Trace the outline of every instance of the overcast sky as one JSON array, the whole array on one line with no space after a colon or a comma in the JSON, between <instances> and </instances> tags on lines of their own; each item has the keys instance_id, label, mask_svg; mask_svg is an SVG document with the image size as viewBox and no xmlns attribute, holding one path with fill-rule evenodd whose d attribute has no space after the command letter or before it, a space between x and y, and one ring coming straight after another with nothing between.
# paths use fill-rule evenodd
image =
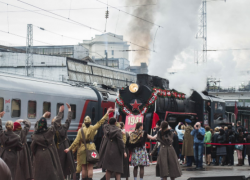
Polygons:
<instances>
[{"instance_id":1,"label":"overcast sky","mask_svg":"<svg viewBox=\"0 0 250 180\"><path fill-rule=\"evenodd\" d=\"M208 61L206 64L194 65L194 50L201 50L202 41L195 38L195 35L198 29L198 11L202 0L134 0L108 0L108 4L133 14L140 4L154 4L156 5L145 6L152 8L152 17L155 23L165 27L158 29L154 43L153 39L149 45L152 50L154 45L155 53L150 52L147 59L135 59L135 54L131 53L131 64L135 64L146 61L149 65L149 73L172 79L173 88L182 83L181 79L189 82L189 79L194 77L203 81L205 77L210 76L221 78L223 87L234 86L238 86L241 81L247 82L249 79L247 75L242 76L237 72L250 70L249 61L250 50L232 51L224 51L208 52ZM23 0L23 1L76 21L101 31L95 31L80 25L58 20L35 13L40 13L57 18L62 19L56 16L27 5L16 0L0 0L0 1L11 5L0 3L0 18L1 22L0 31L4 31L20 35L26 37L27 24L34 24L34 45L60 45L77 44L83 40L89 39L96 34L101 34L105 28L105 13L107 6L95 0L45 0L41 1L35 0ZM250 5L250 0L227 0L227 2L221 1L213 1L207 3L208 45L208 49L235 49L250 48L250 26L249 19L250 13L249 9ZM107 32L115 33L120 35L124 35L124 39L141 44L138 40L132 38L131 33L131 23L136 18L118 11L117 9L109 8L109 18L107 24ZM0 44L7 45L25 45L27 39L0 32ZM36 26L41 27L45 29L65 36L69 36L76 39L70 39L45 31L39 30ZM154 39L155 34L157 27L153 25L148 34ZM169 77L167 72L174 71L180 74L177 76ZM36 12L30 12L11 6L12 5ZM99 0L102 2L107 3L107 0ZM37 42L35 40L43 41L45 43ZM205 85L203 82L201 88Z\"/></svg>"}]
</instances>

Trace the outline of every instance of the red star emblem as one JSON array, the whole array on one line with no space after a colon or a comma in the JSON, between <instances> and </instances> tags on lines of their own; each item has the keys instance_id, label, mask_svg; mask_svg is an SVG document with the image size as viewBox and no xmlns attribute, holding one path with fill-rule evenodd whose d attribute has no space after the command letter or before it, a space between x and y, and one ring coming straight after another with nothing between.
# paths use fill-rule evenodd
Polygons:
<instances>
[{"instance_id":1,"label":"red star emblem","mask_svg":"<svg viewBox=\"0 0 250 180\"><path fill-rule=\"evenodd\" d=\"M91 156L94 158L96 158L97 154L94 152L92 152Z\"/></svg>"},{"instance_id":2,"label":"red star emblem","mask_svg":"<svg viewBox=\"0 0 250 180\"><path fill-rule=\"evenodd\" d=\"M140 111L139 106L143 104L141 103L137 103L137 100L135 99L134 103L130 103L130 104L133 108L132 111L136 110Z\"/></svg>"}]
</instances>

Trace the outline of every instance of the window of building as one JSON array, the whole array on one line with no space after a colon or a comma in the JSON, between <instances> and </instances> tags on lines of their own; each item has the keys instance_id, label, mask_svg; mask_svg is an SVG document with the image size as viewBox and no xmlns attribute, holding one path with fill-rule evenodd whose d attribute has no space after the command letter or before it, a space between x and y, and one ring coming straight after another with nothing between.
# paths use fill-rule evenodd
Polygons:
<instances>
[{"instance_id":1,"label":"window of building","mask_svg":"<svg viewBox=\"0 0 250 180\"><path fill-rule=\"evenodd\" d=\"M49 102L43 102L43 114L48 111L49 112L51 112L51 103ZM50 118L50 117L49 116L49 118Z\"/></svg>"},{"instance_id":2,"label":"window of building","mask_svg":"<svg viewBox=\"0 0 250 180\"><path fill-rule=\"evenodd\" d=\"M0 112L4 111L4 99L2 98L0 98Z\"/></svg>"},{"instance_id":3,"label":"window of building","mask_svg":"<svg viewBox=\"0 0 250 180\"><path fill-rule=\"evenodd\" d=\"M76 119L76 105L72 104L70 104L72 113L72 119Z\"/></svg>"},{"instance_id":4,"label":"window of building","mask_svg":"<svg viewBox=\"0 0 250 180\"><path fill-rule=\"evenodd\" d=\"M36 117L36 103L37 105L36 101L28 101L28 118L31 119L35 119Z\"/></svg>"},{"instance_id":5,"label":"window of building","mask_svg":"<svg viewBox=\"0 0 250 180\"><path fill-rule=\"evenodd\" d=\"M92 111L92 122L94 122L95 118L95 108L93 106Z\"/></svg>"},{"instance_id":6,"label":"window of building","mask_svg":"<svg viewBox=\"0 0 250 180\"><path fill-rule=\"evenodd\" d=\"M21 111L21 100L19 99L12 99L11 108L11 117L20 117Z\"/></svg>"},{"instance_id":7,"label":"window of building","mask_svg":"<svg viewBox=\"0 0 250 180\"><path fill-rule=\"evenodd\" d=\"M56 116L58 114L60 106L65 105L62 103L57 103L57 107ZM63 119L64 116L64 112L62 117Z\"/></svg>"}]
</instances>

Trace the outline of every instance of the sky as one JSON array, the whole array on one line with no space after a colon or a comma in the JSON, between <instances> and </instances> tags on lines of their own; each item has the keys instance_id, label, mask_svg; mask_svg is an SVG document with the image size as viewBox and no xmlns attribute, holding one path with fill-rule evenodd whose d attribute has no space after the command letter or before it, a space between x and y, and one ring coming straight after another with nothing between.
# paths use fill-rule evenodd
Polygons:
<instances>
[{"instance_id":1,"label":"sky","mask_svg":"<svg viewBox=\"0 0 250 180\"><path fill-rule=\"evenodd\" d=\"M208 49L218 51L210 51L206 54L208 58L206 63L199 62L198 65L194 63L195 59L195 52L202 50L202 40L194 38L198 30L199 12L201 0L90 0L45 0L41 1L27 0L0 0L0 44L9 46L26 45L26 39L2 32L3 31L13 33L25 37L27 33L27 24L33 24L34 28L33 33L34 45L62 45L77 44L84 40L90 39L96 35L104 33L105 27L105 12L107 9L106 3L117 8L117 9L109 7L109 16L106 31L122 35L126 41L130 41L152 50L140 53L136 52L129 53L131 65L137 65L141 62L147 62L149 66L149 74L156 75L170 79L170 88L180 89L188 94L191 89L203 90L205 86L207 77L214 77L221 80L221 86L225 88L232 87L238 87L240 83L244 82L246 84L250 79L246 73L250 68L249 60L250 50L228 50L231 49L239 49L250 48L250 26L249 19L250 13L249 9L250 5L250 0L239 0L215 1L207 2L207 41ZM25 4L28 3L50 11L66 18L66 19ZM154 23L149 23L117 10L119 9L142 18ZM142 49L131 44L130 49ZM41 27L49 31L42 31L37 27ZM67 18L78 22L79 24L71 22ZM173 75L169 75L169 72L178 72ZM19 8L28 9L23 10Z\"/></svg>"}]
</instances>

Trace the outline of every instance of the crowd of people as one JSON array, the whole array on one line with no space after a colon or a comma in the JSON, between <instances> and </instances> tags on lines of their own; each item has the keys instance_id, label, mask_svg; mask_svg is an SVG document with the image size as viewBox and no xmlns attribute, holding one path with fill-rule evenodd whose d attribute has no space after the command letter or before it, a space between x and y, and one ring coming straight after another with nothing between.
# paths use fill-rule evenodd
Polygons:
<instances>
[{"instance_id":1,"label":"crowd of people","mask_svg":"<svg viewBox=\"0 0 250 180\"><path fill-rule=\"evenodd\" d=\"M185 119L185 124L179 123L175 128L175 132L178 136L179 146L180 149L178 155L179 160L181 165L188 167L192 167L193 162L196 166L197 170L203 170L203 154L205 157L205 164L209 166L211 165L218 166L218 165L223 166L227 165L232 167L234 164L234 153L236 150L237 154L238 162L235 166L240 166L244 165L244 160L247 154L248 156L248 161L250 166L250 145L245 145L241 143L250 143L250 135L246 134L246 129L242 126L239 120L234 128L234 122L232 125L224 126L219 126L212 129L209 126L201 127L201 125L198 121L194 126L191 126L191 120Z\"/></svg>"},{"instance_id":2,"label":"crowd of people","mask_svg":"<svg viewBox=\"0 0 250 180\"><path fill-rule=\"evenodd\" d=\"M124 130L124 123L118 121L113 117L109 118L109 114L115 110L109 108L103 118L94 125L91 125L91 119L88 115L84 118L84 122L82 126L78 131L77 137L71 145L66 135L71 123L72 114L70 105L67 103L68 113L68 117L64 124L60 123L63 117L64 106L60 106L58 115L54 118L49 126L47 120L50 116L50 112L45 112L43 116L36 122L32 136L32 141L29 148L27 141L27 136L32 124L27 120L7 121L5 125L5 131L3 128L2 122L5 112L0 112L0 167L1 177L6 177L5 180L45 180L63 180L69 175L76 174L70 178L76 179L78 175L81 171L83 180L92 180L93 176L93 168L94 164L98 164L98 166L106 170L106 174L102 179L109 179L114 176L118 180L122 178L130 178L129 165L129 155L131 151L131 165L134 166L133 175L135 180L137 180L138 172L140 180L144 178L144 167L149 166L149 155L145 146L145 142L149 139L158 141L158 159L156 169L156 176L166 180L168 176L173 180L177 177L181 176L181 170L177 156L171 156L179 150L173 148L172 143L178 141L178 137L171 129L166 121L162 122L160 125L161 130L154 136L149 135L146 131L143 131L143 124L138 122L133 132L129 134ZM94 143L94 139L98 129L102 126L104 134L101 143L99 152L96 151L96 147ZM74 153L77 153L77 165L75 164ZM153 150L150 154L154 154L157 150Z\"/></svg>"},{"instance_id":3,"label":"crowd of people","mask_svg":"<svg viewBox=\"0 0 250 180\"><path fill-rule=\"evenodd\" d=\"M153 135L149 135L143 128L143 123L139 122L135 125L135 130L129 134L124 128L124 123L117 122L116 118L108 116L115 110L110 107L104 116L93 126L89 116L85 116L83 125L78 131L77 136L72 145L67 137L67 133L71 123L72 114L70 105L66 103L68 110L68 117L64 124L60 123L63 117L64 106L60 106L58 115L54 118L49 126L47 120L50 116L50 112L45 112L43 116L36 122L30 148L27 143L27 136L32 124L27 120L7 121L5 125L6 130L3 129L2 120L5 112L0 112L0 171L2 176L9 180L45 180L63 180L69 175L74 175L70 178L77 178L76 174L82 173L82 180L92 180L93 176L93 168L95 164L107 172L101 180L113 178L117 180L130 177L129 164L129 158L131 153L131 165L134 167L133 172L134 180L139 176L138 180L143 180L144 174L144 168L150 165L148 157L157 154L156 177L160 177L163 180L167 180L168 176L172 180L182 175L181 166L191 167L193 163L196 165L195 170L203 170L203 156L205 153L205 163L208 165L234 165L234 150L237 150L238 162L237 166L244 166L244 159L247 154L250 166L250 145L236 144L245 142L250 143L250 137L245 132L245 130L238 121L235 129L233 125L217 127L213 130L208 126L202 127L199 121L192 126L192 121L188 119L185 120L185 124L179 123L173 130L169 125L167 121L159 121L153 131ZM97 152L94 140L95 135L101 126L103 130L103 136L99 152ZM152 151L148 153L145 144L148 139L157 142ZM77 153L77 165L75 162L74 153Z\"/></svg>"}]
</instances>

